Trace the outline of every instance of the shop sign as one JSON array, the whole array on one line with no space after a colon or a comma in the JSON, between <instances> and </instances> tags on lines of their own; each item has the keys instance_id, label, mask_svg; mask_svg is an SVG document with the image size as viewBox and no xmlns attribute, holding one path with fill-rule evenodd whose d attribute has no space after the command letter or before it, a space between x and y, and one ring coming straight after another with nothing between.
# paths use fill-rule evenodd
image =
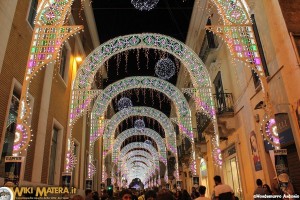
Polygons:
<instances>
[{"instance_id":1,"label":"shop sign","mask_svg":"<svg viewBox=\"0 0 300 200\"><path fill-rule=\"evenodd\" d=\"M92 181L93 183L92 179L86 179L86 189L92 189Z\"/></svg>"},{"instance_id":2,"label":"shop sign","mask_svg":"<svg viewBox=\"0 0 300 200\"><path fill-rule=\"evenodd\" d=\"M287 150L285 149L280 149L278 150L274 150L275 163L275 167L276 171L280 189L285 192L285 191L289 191L286 193L293 194L293 191L292 186L290 182L288 165L287 156Z\"/></svg>"},{"instance_id":3,"label":"shop sign","mask_svg":"<svg viewBox=\"0 0 300 200\"><path fill-rule=\"evenodd\" d=\"M19 184L21 171L23 160L24 160L23 157L19 156L6 156L5 159L5 176L4 185L10 187L18 186Z\"/></svg>"},{"instance_id":4,"label":"shop sign","mask_svg":"<svg viewBox=\"0 0 300 200\"><path fill-rule=\"evenodd\" d=\"M71 173L63 172L62 175L62 187L65 187L70 188L71 184Z\"/></svg>"},{"instance_id":5,"label":"shop sign","mask_svg":"<svg viewBox=\"0 0 300 200\"><path fill-rule=\"evenodd\" d=\"M291 127L290 121L289 118L288 113L277 113L279 114L275 114L275 119L277 127L277 131L279 135L280 143L281 146L285 146L290 144L293 143L294 143L293 133Z\"/></svg>"}]
</instances>

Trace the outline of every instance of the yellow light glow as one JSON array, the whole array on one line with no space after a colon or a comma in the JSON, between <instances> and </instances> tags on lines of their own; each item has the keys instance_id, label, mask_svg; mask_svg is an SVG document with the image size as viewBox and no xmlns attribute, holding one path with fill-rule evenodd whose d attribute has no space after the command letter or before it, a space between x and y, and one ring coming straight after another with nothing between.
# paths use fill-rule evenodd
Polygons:
<instances>
[{"instance_id":1,"label":"yellow light glow","mask_svg":"<svg viewBox=\"0 0 300 200\"><path fill-rule=\"evenodd\" d=\"M78 56L74 59L78 62L82 62L82 57Z\"/></svg>"}]
</instances>

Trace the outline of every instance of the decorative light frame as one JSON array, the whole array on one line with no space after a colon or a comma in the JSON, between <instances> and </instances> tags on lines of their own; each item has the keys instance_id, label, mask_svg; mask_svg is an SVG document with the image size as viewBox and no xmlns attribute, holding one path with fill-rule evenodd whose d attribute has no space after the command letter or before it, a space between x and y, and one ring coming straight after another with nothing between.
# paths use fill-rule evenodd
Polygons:
<instances>
[{"instance_id":1,"label":"decorative light frame","mask_svg":"<svg viewBox=\"0 0 300 200\"><path fill-rule=\"evenodd\" d=\"M164 142L164 140L160 135L160 134L153 130L148 128L144 128L143 131L138 131L134 128L130 128L132 129L128 129L120 133L116 139L115 139L112 150L112 160L114 160L117 156L120 150L122 144L127 138L138 135L142 135L147 136L153 139L153 141L157 144L158 150L158 151L161 155L161 152L166 152L166 146Z\"/></svg>"},{"instance_id":2,"label":"decorative light frame","mask_svg":"<svg viewBox=\"0 0 300 200\"><path fill-rule=\"evenodd\" d=\"M245 0L235 0L234 2L225 0L212 0L218 10L218 12L222 18L223 25L216 25L206 26L207 30L211 31L222 39L226 44L231 54L234 59L242 62L253 70L258 77L260 81L262 87L262 91L265 105L264 109L265 113L265 117L261 125L261 129L265 138L270 143L277 148L280 148L280 144L277 140L273 140L272 134L266 133L265 127L268 126L268 122L274 119L274 111L273 106L270 100L269 91L269 86L267 82L267 78L264 72L263 68L260 54L258 50L256 39L253 32L252 23L250 16L249 8Z\"/></svg>"},{"instance_id":3,"label":"decorative light frame","mask_svg":"<svg viewBox=\"0 0 300 200\"><path fill-rule=\"evenodd\" d=\"M49 64L53 63L58 59L60 55L59 53L64 42L71 36L82 30L84 26L66 26L64 25L68 17L73 0L41 0L38 5L37 14L35 18L34 25L33 34L28 57L27 65L20 98L20 106L18 112L16 134L19 139L14 141L13 151L13 155L17 155L21 154L23 150L27 150L32 137L31 130L28 120L32 112L29 103L29 92L30 84L39 71ZM50 8L53 11L50 17L48 12ZM52 20L46 20L49 16Z\"/></svg>"},{"instance_id":4,"label":"decorative light frame","mask_svg":"<svg viewBox=\"0 0 300 200\"><path fill-rule=\"evenodd\" d=\"M132 107L129 109L123 110L118 112L109 120L107 124L103 135L103 139L108 141L106 142L109 142L104 144L104 151L111 151L112 149L112 144L110 143L110 139L115 137L114 136L115 130L122 121L132 116L144 116L152 118L158 121L162 127L165 133L167 147L172 153L176 155L177 154L176 141L176 133L172 124L170 120L165 114L158 110L150 107L146 107L140 106L142 107Z\"/></svg>"},{"instance_id":5,"label":"decorative light frame","mask_svg":"<svg viewBox=\"0 0 300 200\"><path fill-rule=\"evenodd\" d=\"M131 171L132 167L132 164L138 162L138 161L142 161L143 163L147 163L146 164L149 169L147 170L151 173L150 174L154 175L155 173L156 168L159 168L159 166L155 166L155 163L152 161L143 157L132 157L126 160L127 161L122 161L122 164L120 170L122 174L122 172L123 170L129 172L127 171ZM145 172L144 173L145 175Z\"/></svg>"},{"instance_id":6,"label":"decorative light frame","mask_svg":"<svg viewBox=\"0 0 300 200\"><path fill-rule=\"evenodd\" d=\"M122 158L121 159L118 163L118 171L120 171L121 175L128 176L128 172L132 172L127 168L125 169L121 166L124 160L127 160L133 157L140 156L147 158L150 162L152 160L153 164L154 162L154 167L150 168L148 172L146 172L146 177L150 177L155 174L156 169L158 172L158 174L160 170L159 165L159 161L154 160L154 157L149 153L143 150L134 150L129 152ZM130 167L129 169L131 169ZM145 174L144 172L143 174ZM167 170L166 171L167 173Z\"/></svg>"},{"instance_id":7,"label":"decorative light frame","mask_svg":"<svg viewBox=\"0 0 300 200\"><path fill-rule=\"evenodd\" d=\"M90 56L85 60L80 72L77 75L77 80L73 86L73 91L77 89L84 89L88 90L91 86L92 80L95 74L105 61L116 54L129 49L144 48L153 48L162 50L170 53L182 61L190 73L194 87L198 89L202 87L211 87L211 82L207 71L202 62L193 51L182 43L172 38L157 34L142 34L138 35L132 35L115 38L103 44L90 54ZM20 137L22 141L15 142L14 145L13 154L16 155L25 149L26 150L30 140L30 127L27 123L26 119L30 114L30 109L27 96L29 89L29 83L32 77L27 75L35 74L28 68L24 80L20 101L21 105L19 109L17 123ZM37 37L39 32L45 31L51 27L66 27L62 25L65 22L66 16L71 7L73 0L64 0L62 5L57 4L57 8L60 10L59 17L57 17L55 21L51 21L51 26L41 19L41 15L45 13L44 11L50 7L54 0L41 0L38 6L33 38ZM222 0L211 0L216 6L225 25L230 25L235 24L237 28L246 26L251 27L250 19L246 21L242 20L238 21L228 18L224 11L232 9L228 3L228 1ZM267 122L274 115L272 105L270 102L268 94L268 86L266 81L266 77L259 73L257 73L260 77L260 78L265 96L266 112L267 116L265 122ZM52 54L48 54L47 59L39 61L35 58L32 62L37 64L36 70L37 69L41 68L51 62L59 54L55 50ZM236 0L236 5L245 14L247 19L249 19L249 10L244 0ZM82 27L71 26L69 32L62 38L61 42L65 41L68 36L82 29ZM207 28L220 35L221 33L217 33L217 28L211 27ZM218 137L215 138L216 145L219 146L219 141ZM257 67L252 65L250 67L257 72ZM229 47L230 39L225 40ZM218 135L217 129L215 127L215 134ZM29 58L35 54L29 53ZM68 134L68 141L71 137L71 134ZM90 81L85 84L86 78ZM220 30L225 27L219 26ZM31 49L33 45L34 41L32 40ZM57 44L59 48L62 44ZM58 33L54 32L55 36ZM256 44L255 39L253 44ZM40 36L44 35L42 32Z\"/></svg>"},{"instance_id":8,"label":"decorative light frame","mask_svg":"<svg viewBox=\"0 0 300 200\"><path fill-rule=\"evenodd\" d=\"M112 158L113 161L117 159L119 152L120 154L120 149L123 142L129 137L136 135L138 131L135 130L135 128L131 128L126 130L119 134L117 138L114 143L113 149ZM149 137L150 137L154 140L158 147L158 153L159 153L161 157L163 157L167 159L166 148L165 144L163 139L158 133L151 129L146 128L141 132L138 134L145 135ZM126 162L131 159L136 158L135 155L139 155L135 153L139 153L141 152L131 151L134 153L130 154L131 152L126 154L122 159L123 164L126 160ZM151 157L147 157L147 160L143 155L143 158L139 157L142 159L146 159L144 160L150 161ZM122 170L123 166L119 164L118 167L118 171ZM159 169L159 162L158 162L153 161L157 164L155 169ZM143 143L146 145L148 144ZM127 155L128 154L129 154L131 156ZM153 147L152 144L151 147ZM167 172L167 167L166 170Z\"/></svg>"},{"instance_id":9,"label":"decorative light frame","mask_svg":"<svg viewBox=\"0 0 300 200\"><path fill-rule=\"evenodd\" d=\"M80 89L90 89L94 77L96 73L103 65L108 59L117 54L131 49L150 48L165 51L171 54L182 62L187 68L190 74L191 80L195 88L211 88L211 83L209 75L204 65L198 56L188 47L186 45L175 39L164 35L156 34L144 33L146 34L137 34L124 36L115 38L104 43L94 50L85 60L79 69L73 85L73 90ZM218 129L214 127L215 134L213 137L214 145L213 151L216 152L219 147ZM211 98L208 104L210 104L214 107L213 99ZM220 166L221 164L217 161L214 163ZM201 107L201 102L199 102L199 107ZM188 128L191 133L192 129ZM194 170L193 173L197 173Z\"/></svg>"},{"instance_id":10,"label":"decorative light frame","mask_svg":"<svg viewBox=\"0 0 300 200\"><path fill-rule=\"evenodd\" d=\"M129 151L133 149L140 148L148 150L154 158L155 160L159 160L166 165L167 165L167 161L165 156L160 156L156 149L152 146L146 145L144 143L140 142L134 142L130 143L121 149L120 153L114 161L112 162L116 164L120 158L124 157L128 152Z\"/></svg>"},{"instance_id":11,"label":"decorative light frame","mask_svg":"<svg viewBox=\"0 0 300 200\"><path fill-rule=\"evenodd\" d=\"M92 109L92 114L95 115L102 116L111 102L111 100L121 93L132 89L143 88L152 89L160 92L164 94L174 102L178 116L181 118L191 118L191 112L187 101L181 91L177 87L166 81L155 77L145 76L133 76L131 77L125 78L114 83L106 87L97 98L94 105Z\"/></svg>"}]
</instances>

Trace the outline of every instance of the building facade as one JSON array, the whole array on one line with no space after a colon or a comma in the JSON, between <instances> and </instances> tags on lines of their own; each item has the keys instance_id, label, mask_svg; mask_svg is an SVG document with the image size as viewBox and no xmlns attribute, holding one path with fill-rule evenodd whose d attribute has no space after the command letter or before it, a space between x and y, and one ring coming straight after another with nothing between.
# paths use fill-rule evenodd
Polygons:
<instances>
[{"instance_id":1,"label":"building facade","mask_svg":"<svg viewBox=\"0 0 300 200\"><path fill-rule=\"evenodd\" d=\"M81 2L76 0L73 5L73 10L67 23L71 25L78 24L83 24L85 28L84 32L69 39L62 48L60 53L60 57L55 64L51 64L41 71L32 82L29 92L30 96L31 114L30 121L33 137L27 152L20 180L22 185L34 186L49 185L61 185L61 175L64 170L65 159L66 135L68 122L69 108L71 86L81 62L95 47L99 46L99 40L92 9L87 0L83 10L80 11ZM1 170L0 179L2 186L5 174L4 162L5 156L12 156L12 146L16 124L16 116L18 112L19 102L32 35L38 0L31 0L19 1L1 1L1 24L5 27L1 33L2 38L1 43L1 52L0 77L1 87L0 112L1 146L0 150L1 156ZM86 169L86 151L88 151L86 133L88 130L86 126L86 118L78 121L73 133L74 137L74 151L80 161L77 164L73 173L72 185L83 192ZM81 12L80 18L78 12Z\"/></svg>"},{"instance_id":2,"label":"building facade","mask_svg":"<svg viewBox=\"0 0 300 200\"><path fill-rule=\"evenodd\" d=\"M274 148L265 140L261 133L261 123L264 118L262 89L256 75L246 66L232 57L225 42L209 31L205 30L205 26L217 24L220 19L217 11L213 6L210 11L203 12L203 8L209 2L196 0L193 12L186 44L196 52L205 64L209 72L213 87L213 91L216 107L223 160L222 175L223 181L231 186L238 197L244 199L253 199L253 192L256 187L255 181L259 178L269 185L274 185L274 179L276 175L272 151ZM261 55L265 58L264 70L269 84L269 93L274 109L282 149L287 149L289 170L296 195L299 190L299 171L296 167L299 163L300 148L299 143L299 102L300 92L298 87L300 82L299 59L299 28L298 24L300 20L297 14L298 3L291 1L249 1L251 16L254 30L257 29L256 37L258 44L263 51ZM198 158L197 163L199 167L200 184L208 186L210 196L214 187L213 177L215 173L211 170L213 166L210 142L211 124L205 122L205 118L201 117L193 125L195 130L200 125L197 137L205 136L206 146L202 144L204 140L199 140L197 152ZM191 176L187 176L188 168L183 165L181 169L183 182L186 188L192 188ZM182 77L177 83L177 87L189 88L189 81Z\"/></svg>"}]
</instances>

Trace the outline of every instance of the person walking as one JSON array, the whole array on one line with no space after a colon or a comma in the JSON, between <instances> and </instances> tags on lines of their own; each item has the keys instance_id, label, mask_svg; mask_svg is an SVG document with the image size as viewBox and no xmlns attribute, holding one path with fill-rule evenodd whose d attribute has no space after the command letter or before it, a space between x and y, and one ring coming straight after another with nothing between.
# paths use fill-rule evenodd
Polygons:
<instances>
[{"instance_id":1,"label":"person walking","mask_svg":"<svg viewBox=\"0 0 300 200\"><path fill-rule=\"evenodd\" d=\"M205 197L206 189L206 187L201 185L199 188L200 197L199 197L194 200L211 200L209 198Z\"/></svg>"},{"instance_id":2,"label":"person walking","mask_svg":"<svg viewBox=\"0 0 300 200\"><path fill-rule=\"evenodd\" d=\"M93 193L91 189L86 189L85 192L85 200L93 200Z\"/></svg>"},{"instance_id":3,"label":"person walking","mask_svg":"<svg viewBox=\"0 0 300 200\"><path fill-rule=\"evenodd\" d=\"M253 195L255 200L262 200L266 198L261 198L258 196L263 195L268 195L268 193L266 189L264 187L263 189L263 184L261 179L257 179L256 181L257 187L254 192Z\"/></svg>"},{"instance_id":4,"label":"person walking","mask_svg":"<svg viewBox=\"0 0 300 200\"><path fill-rule=\"evenodd\" d=\"M220 176L216 175L214 178L215 183L214 194L214 199L217 200L234 200L234 193L231 187L228 185L222 183L221 178Z\"/></svg>"}]
</instances>

